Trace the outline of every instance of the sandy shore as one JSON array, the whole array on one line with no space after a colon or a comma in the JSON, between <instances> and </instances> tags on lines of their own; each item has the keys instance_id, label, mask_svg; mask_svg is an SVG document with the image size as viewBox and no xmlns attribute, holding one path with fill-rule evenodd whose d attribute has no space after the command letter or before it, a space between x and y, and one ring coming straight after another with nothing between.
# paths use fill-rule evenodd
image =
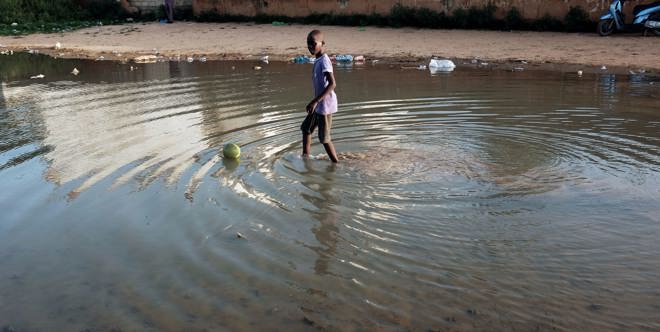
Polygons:
<instances>
[{"instance_id":1,"label":"sandy shore","mask_svg":"<svg viewBox=\"0 0 660 332\"><path fill-rule=\"evenodd\" d=\"M605 38L592 34L582 34L448 30L424 30L408 28L398 29L369 27L362 29L351 27L320 26L326 34L327 52L332 54L345 53L365 56L370 59L410 62L419 62L433 55L456 59L476 59L497 63L525 63L549 66L570 65L598 67L602 66L660 71L660 40L656 37L643 37L639 34L620 35ZM281 26L226 23L200 23L178 22L174 24L142 23L96 27L60 34L37 34L19 37L0 37L2 47L17 49L39 49L45 53L62 57L95 58L103 55L105 59L130 60L136 56L147 54L158 54L169 57L205 56L209 59L252 59L268 53L271 60L287 60L297 55L306 54L305 37L308 31L317 27L302 25ZM57 42L61 43L61 50L52 49Z\"/></svg>"}]
</instances>

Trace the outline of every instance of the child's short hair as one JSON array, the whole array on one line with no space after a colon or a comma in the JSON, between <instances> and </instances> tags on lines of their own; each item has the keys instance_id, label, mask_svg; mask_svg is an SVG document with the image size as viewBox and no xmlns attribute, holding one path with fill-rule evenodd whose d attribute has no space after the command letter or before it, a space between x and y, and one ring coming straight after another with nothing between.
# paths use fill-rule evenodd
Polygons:
<instances>
[{"instance_id":1,"label":"child's short hair","mask_svg":"<svg viewBox=\"0 0 660 332\"><path fill-rule=\"evenodd\" d=\"M324 34L319 30L315 29L310 32L309 31L308 38L311 37L315 37L319 35L320 35Z\"/></svg>"}]
</instances>

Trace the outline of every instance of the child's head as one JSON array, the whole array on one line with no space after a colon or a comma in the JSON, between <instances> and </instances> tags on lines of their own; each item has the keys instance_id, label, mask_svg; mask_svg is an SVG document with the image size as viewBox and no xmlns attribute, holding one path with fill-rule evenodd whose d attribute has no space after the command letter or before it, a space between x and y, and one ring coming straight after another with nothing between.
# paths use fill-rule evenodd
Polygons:
<instances>
[{"instance_id":1,"label":"child's head","mask_svg":"<svg viewBox=\"0 0 660 332\"><path fill-rule=\"evenodd\" d=\"M317 55L322 52L323 48L324 44L325 45L323 33L321 31L317 30L313 30L308 34L307 39L307 47L311 54L316 55Z\"/></svg>"}]
</instances>

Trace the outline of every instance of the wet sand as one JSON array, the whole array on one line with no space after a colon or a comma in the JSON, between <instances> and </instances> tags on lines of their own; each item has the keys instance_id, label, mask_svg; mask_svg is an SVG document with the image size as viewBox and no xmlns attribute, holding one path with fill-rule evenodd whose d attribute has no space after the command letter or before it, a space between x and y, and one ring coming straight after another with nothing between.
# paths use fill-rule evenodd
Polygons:
<instances>
[{"instance_id":1,"label":"wet sand","mask_svg":"<svg viewBox=\"0 0 660 332\"><path fill-rule=\"evenodd\" d=\"M660 71L660 64L657 60L660 48L657 37L643 37L641 33L603 37L593 34L451 30L432 30L407 28L399 29L368 27L364 29L353 27L294 25L278 27L266 24L206 23L178 22L174 24L142 23L95 27L59 34L37 34L19 37L4 36L0 37L1 48L22 49L39 49L42 53L69 58L99 58L129 61L140 55L155 55L198 59L203 56L210 60L223 59L231 60L256 59L262 55L269 55L271 60L288 60L298 55L306 54L305 37L309 30L320 27L326 34L327 52L332 54L347 53L384 61L421 63L433 55L455 59L475 59L495 65L510 64L527 64L552 69L560 69L584 66L599 69L603 66L637 70ZM62 49L53 49L58 41Z\"/></svg>"}]
</instances>

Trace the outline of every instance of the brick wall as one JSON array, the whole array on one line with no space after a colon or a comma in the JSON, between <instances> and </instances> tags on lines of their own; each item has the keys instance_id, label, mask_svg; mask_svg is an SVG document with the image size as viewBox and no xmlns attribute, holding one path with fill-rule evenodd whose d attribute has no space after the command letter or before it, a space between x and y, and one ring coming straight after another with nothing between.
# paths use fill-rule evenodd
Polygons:
<instances>
[{"instance_id":1,"label":"brick wall","mask_svg":"<svg viewBox=\"0 0 660 332\"><path fill-rule=\"evenodd\" d=\"M128 0L129 4L139 9L143 13L156 11L158 8L164 4L164 0ZM175 7L186 7L190 8L193 4L193 0L175 0Z\"/></svg>"},{"instance_id":2,"label":"brick wall","mask_svg":"<svg viewBox=\"0 0 660 332\"><path fill-rule=\"evenodd\" d=\"M502 17L513 6L517 7L524 17L532 19L539 18L546 14L561 18L567 13L571 6L579 5L590 14L591 18L596 20L609 5L612 1L606 0L192 0L193 13L197 15L203 12L216 12L220 14L228 14L252 16L257 14L280 15L292 17L306 16L315 13L354 14L369 14L374 12L386 15L394 5L398 3L406 6L427 8L442 12L449 13L458 8L468 8L472 6L482 7L490 3L498 7L497 16ZM632 0L626 3L626 12L631 12L633 6L647 1Z\"/></svg>"}]
</instances>

